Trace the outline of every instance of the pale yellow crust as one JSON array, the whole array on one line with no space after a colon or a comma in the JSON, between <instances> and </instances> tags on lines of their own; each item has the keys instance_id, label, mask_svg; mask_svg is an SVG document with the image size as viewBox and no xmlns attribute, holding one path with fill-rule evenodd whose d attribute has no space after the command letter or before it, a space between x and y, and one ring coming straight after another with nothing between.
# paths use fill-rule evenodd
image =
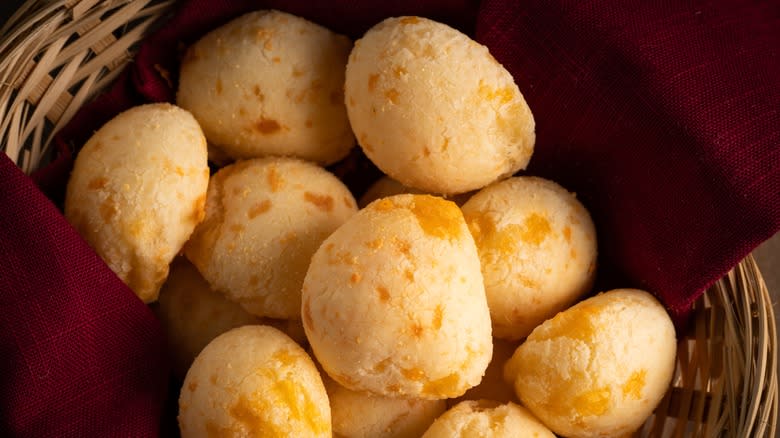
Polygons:
<instances>
[{"instance_id":1,"label":"pale yellow crust","mask_svg":"<svg viewBox=\"0 0 780 438\"><path fill-rule=\"evenodd\" d=\"M427 195L397 195L374 202L354 216L331 235L314 255L304 282L302 316L307 336L318 361L333 379L347 388L388 396L433 399L456 397L480 382L492 354L492 342L489 315L475 246L460 211L453 202Z\"/></svg>"},{"instance_id":2,"label":"pale yellow crust","mask_svg":"<svg viewBox=\"0 0 780 438\"><path fill-rule=\"evenodd\" d=\"M419 17L400 17L386 19L372 28L356 43L350 55L346 71L345 94L349 119L359 143L369 158L385 173L405 185L430 193L455 194L477 189L524 168L532 155L535 139L533 116L510 73L491 56L487 49L460 32L443 24Z\"/></svg>"},{"instance_id":3,"label":"pale yellow crust","mask_svg":"<svg viewBox=\"0 0 780 438\"><path fill-rule=\"evenodd\" d=\"M676 342L672 321L661 304L647 292L631 289L617 289L582 301L539 326L517 350L505 367L505 377L513 386L522 403L557 434L569 437L607 437L626 436L639 428L656 407L669 387L675 366Z\"/></svg>"},{"instance_id":4,"label":"pale yellow crust","mask_svg":"<svg viewBox=\"0 0 780 438\"><path fill-rule=\"evenodd\" d=\"M187 111L169 104L149 104L130 109L116 116L94 133L78 154L68 184L64 210L67 219L105 262L140 299L148 303L156 300L161 286L167 277L169 265L203 217L206 192L209 179L206 140L195 119Z\"/></svg>"},{"instance_id":5,"label":"pale yellow crust","mask_svg":"<svg viewBox=\"0 0 780 438\"><path fill-rule=\"evenodd\" d=\"M198 269L214 290L241 304L247 311L258 316L288 319L300 319L301 297L301 286L312 255L326 237L357 211L356 203L349 190L332 174L314 164L291 158L270 157L237 162L218 171L209 185L205 219L197 228L185 248L185 255Z\"/></svg>"},{"instance_id":6,"label":"pale yellow crust","mask_svg":"<svg viewBox=\"0 0 780 438\"><path fill-rule=\"evenodd\" d=\"M324 374L322 377L330 400L334 438L397 438L418 437L422 435L438 416L446 410L446 400L431 400L394 398L375 395L365 392L352 391L340 385Z\"/></svg>"},{"instance_id":7,"label":"pale yellow crust","mask_svg":"<svg viewBox=\"0 0 780 438\"><path fill-rule=\"evenodd\" d=\"M183 377L197 355L208 343L219 335L231 329L245 325L267 323L259 318L246 312L241 306L228 300L224 296L213 291L194 266L183 257L179 257L171 264L169 277L161 289L156 312L164 328L168 341L169 351L172 357L174 370L178 376Z\"/></svg>"},{"instance_id":8,"label":"pale yellow crust","mask_svg":"<svg viewBox=\"0 0 780 438\"><path fill-rule=\"evenodd\" d=\"M492 320L494 336L505 339L518 340L527 336L536 326L569 306L589 290L595 277L597 250L595 227L589 214L576 197L554 182L536 177L513 177L488 186L473 196L461 207L478 248Z\"/></svg>"},{"instance_id":9,"label":"pale yellow crust","mask_svg":"<svg viewBox=\"0 0 780 438\"><path fill-rule=\"evenodd\" d=\"M302 18L272 10L248 13L207 34L189 48L181 66L177 103L192 112L201 124L208 140L234 159L276 155L294 156L326 164L342 159L354 145L355 140L348 122L343 94L345 67L352 44L350 40Z\"/></svg>"},{"instance_id":10,"label":"pale yellow crust","mask_svg":"<svg viewBox=\"0 0 780 438\"><path fill-rule=\"evenodd\" d=\"M234 329L217 337L202 350L188 372L181 389L178 420L182 438L255 436L262 437L331 437L331 414L326 391L314 363L304 350L282 332L268 326L254 325Z\"/></svg>"},{"instance_id":11,"label":"pale yellow crust","mask_svg":"<svg viewBox=\"0 0 780 438\"><path fill-rule=\"evenodd\" d=\"M511 402L503 404L490 400L470 400L461 402L447 411L435 421L422 437L427 438L466 438L479 437L502 438L555 438L555 435L526 409L519 405Z\"/></svg>"}]
</instances>

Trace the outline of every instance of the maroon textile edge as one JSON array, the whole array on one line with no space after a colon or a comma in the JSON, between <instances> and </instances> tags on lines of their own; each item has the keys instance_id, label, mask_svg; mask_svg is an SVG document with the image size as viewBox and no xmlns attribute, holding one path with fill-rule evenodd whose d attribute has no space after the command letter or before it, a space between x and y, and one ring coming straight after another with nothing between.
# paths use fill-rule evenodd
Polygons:
<instances>
[{"instance_id":1,"label":"maroon textile edge","mask_svg":"<svg viewBox=\"0 0 780 438\"><path fill-rule=\"evenodd\" d=\"M598 227L602 269L598 285L602 290L627 284L646 289L658 295L681 328L700 293L780 228L780 41L778 5L737 1L659 3L647 2L557 1L506 2L487 0L482 3L476 36L511 71L537 117L537 149L528 172L552 178L577 193L593 214Z\"/></svg>"},{"instance_id":2,"label":"maroon textile edge","mask_svg":"<svg viewBox=\"0 0 780 438\"><path fill-rule=\"evenodd\" d=\"M0 429L11 436L157 436L168 371L164 342L159 324L149 308L140 301L103 262L50 202L5 154L0 155L0 204L4 207L0 214L0 331L0 392L2 396Z\"/></svg>"}]
</instances>

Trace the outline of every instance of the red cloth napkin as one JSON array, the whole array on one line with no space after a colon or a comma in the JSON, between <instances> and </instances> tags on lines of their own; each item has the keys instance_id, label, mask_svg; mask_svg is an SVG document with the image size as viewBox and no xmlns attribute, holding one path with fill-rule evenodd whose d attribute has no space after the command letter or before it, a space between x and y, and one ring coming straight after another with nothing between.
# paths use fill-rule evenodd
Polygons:
<instances>
[{"instance_id":1,"label":"red cloth napkin","mask_svg":"<svg viewBox=\"0 0 780 438\"><path fill-rule=\"evenodd\" d=\"M210 29L245 11L273 7L300 15L355 38L385 16L418 14L443 21L474 35L512 72L537 119L537 147L528 172L554 179L576 193L594 215L600 238L599 288L634 286L652 291L663 301L680 328L700 292L780 228L780 12L777 3L730 0L715 2L564 1L526 0L522 2L421 0L393 2L334 1L326 4L305 1L189 0L171 21L144 44L134 62L108 94L83 109L61 134L62 144L77 149L100 125L121 110L142 102L170 100L174 94L161 71L174 81L181 49ZM6 158L0 159L0 356L3 430L22 436L157 436L166 375L160 330L150 313L87 248L56 210ZM70 154L64 153L55 165L37 174L37 181L56 200L70 167Z\"/></svg>"}]
</instances>

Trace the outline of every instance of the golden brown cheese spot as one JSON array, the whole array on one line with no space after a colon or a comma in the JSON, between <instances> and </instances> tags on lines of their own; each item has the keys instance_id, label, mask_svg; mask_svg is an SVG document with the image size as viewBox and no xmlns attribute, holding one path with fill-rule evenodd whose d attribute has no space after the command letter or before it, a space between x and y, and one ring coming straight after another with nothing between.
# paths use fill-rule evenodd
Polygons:
<instances>
[{"instance_id":1,"label":"golden brown cheese spot","mask_svg":"<svg viewBox=\"0 0 780 438\"><path fill-rule=\"evenodd\" d=\"M272 134L277 132L281 129L281 125L275 120L262 118L254 125L256 130L265 135Z\"/></svg>"},{"instance_id":2,"label":"golden brown cheese spot","mask_svg":"<svg viewBox=\"0 0 780 438\"><path fill-rule=\"evenodd\" d=\"M279 173L276 166L270 166L266 174L266 182L268 186L272 192L276 192L282 188L285 181Z\"/></svg>"},{"instance_id":3,"label":"golden brown cheese spot","mask_svg":"<svg viewBox=\"0 0 780 438\"><path fill-rule=\"evenodd\" d=\"M292 351L284 349L279 349L272 355L272 359L279 362L283 365L289 367L294 365L300 357L299 355Z\"/></svg>"},{"instance_id":4,"label":"golden brown cheese spot","mask_svg":"<svg viewBox=\"0 0 780 438\"><path fill-rule=\"evenodd\" d=\"M99 213L103 221L107 223L111 221L118 211L118 208L115 202L114 203L113 195L109 195L99 206Z\"/></svg>"},{"instance_id":5,"label":"golden brown cheese spot","mask_svg":"<svg viewBox=\"0 0 780 438\"><path fill-rule=\"evenodd\" d=\"M269 211L272 206L272 202L267 199L263 200L263 201L256 203L251 207L247 213L248 219L253 219L258 216Z\"/></svg>"},{"instance_id":6,"label":"golden brown cheese spot","mask_svg":"<svg viewBox=\"0 0 780 438\"><path fill-rule=\"evenodd\" d=\"M385 302L389 301L390 298L390 294L387 288L383 286L377 286L376 290L378 294L380 301Z\"/></svg>"},{"instance_id":7,"label":"golden brown cheese spot","mask_svg":"<svg viewBox=\"0 0 780 438\"><path fill-rule=\"evenodd\" d=\"M610 405L611 391L609 387L603 387L601 388L593 389L579 394L574 398L573 403L574 408L579 415L584 416L594 416L603 415L609 409Z\"/></svg>"},{"instance_id":8,"label":"golden brown cheese spot","mask_svg":"<svg viewBox=\"0 0 780 438\"><path fill-rule=\"evenodd\" d=\"M350 278L350 283L355 284L356 284L361 281L361 276L359 273L355 272L353 272Z\"/></svg>"},{"instance_id":9,"label":"golden brown cheese spot","mask_svg":"<svg viewBox=\"0 0 780 438\"><path fill-rule=\"evenodd\" d=\"M443 312L442 307L441 305L437 305L434 310L434 314L432 322L432 327L437 330L441 329L443 317Z\"/></svg>"},{"instance_id":10,"label":"golden brown cheese spot","mask_svg":"<svg viewBox=\"0 0 780 438\"><path fill-rule=\"evenodd\" d=\"M413 282L414 280L414 274L410 269L406 269L404 272L404 276L408 281Z\"/></svg>"},{"instance_id":11,"label":"golden brown cheese spot","mask_svg":"<svg viewBox=\"0 0 780 438\"><path fill-rule=\"evenodd\" d=\"M188 384L188 389L190 392L194 392L196 390L198 386L198 382L194 380Z\"/></svg>"},{"instance_id":12,"label":"golden brown cheese spot","mask_svg":"<svg viewBox=\"0 0 780 438\"><path fill-rule=\"evenodd\" d=\"M589 344L593 341L596 331L598 327L596 319L601 311L600 307L588 302L582 302L564 312L559 313L549 321L548 325L544 326L540 330L536 330L529 336L528 340L539 341L549 340L559 337L566 337L579 340Z\"/></svg>"},{"instance_id":13,"label":"golden brown cheese spot","mask_svg":"<svg viewBox=\"0 0 780 438\"><path fill-rule=\"evenodd\" d=\"M208 420L205 425L206 432L208 438L223 438L224 436L228 436L228 433L232 435L232 431L227 430L218 426L212 421Z\"/></svg>"},{"instance_id":14,"label":"golden brown cheese spot","mask_svg":"<svg viewBox=\"0 0 780 438\"><path fill-rule=\"evenodd\" d=\"M422 393L430 396L441 397L452 397L456 396L456 391L460 382L460 378L457 373L453 373L444 377L427 382L423 385Z\"/></svg>"},{"instance_id":15,"label":"golden brown cheese spot","mask_svg":"<svg viewBox=\"0 0 780 438\"><path fill-rule=\"evenodd\" d=\"M313 123L311 119L306 119L304 123L305 127L307 128L311 128L313 125Z\"/></svg>"},{"instance_id":16,"label":"golden brown cheese spot","mask_svg":"<svg viewBox=\"0 0 780 438\"><path fill-rule=\"evenodd\" d=\"M91 190L95 190L104 188L108 182L108 179L104 177L99 177L93 179L88 183L87 188Z\"/></svg>"},{"instance_id":17,"label":"golden brown cheese spot","mask_svg":"<svg viewBox=\"0 0 780 438\"><path fill-rule=\"evenodd\" d=\"M378 238L367 242L366 241L364 245L369 248L375 250L379 249L383 246L384 242L383 238Z\"/></svg>"},{"instance_id":18,"label":"golden brown cheese spot","mask_svg":"<svg viewBox=\"0 0 780 438\"><path fill-rule=\"evenodd\" d=\"M261 102L264 101L264 94L263 94L259 85L254 85L253 89L253 93L256 98Z\"/></svg>"},{"instance_id":19,"label":"golden brown cheese spot","mask_svg":"<svg viewBox=\"0 0 780 438\"><path fill-rule=\"evenodd\" d=\"M292 77L299 77L303 76L304 72L294 67L292 71Z\"/></svg>"},{"instance_id":20,"label":"golden brown cheese spot","mask_svg":"<svg viewBox=\"0 0 780 438\"><path fill-rule=\"evenodd\" d=\"M264 28L260 27L256 29L255 30L255 39L259 42L268 40L272 38L274 34L275 33L271 30Z\"/></svg>"},{"instance_id":21,"label":"golden brown cheese spot","mask_svg":"<svg viewBox=\"0 0 780 438\"><path fill-rule=\"evenodd\" d=\"M525 141L526 134L524 124L518 122L518 120L522 120L528 117L524 110L522 105L518 102L514 102L506 107L503 111L497 113L495 120L498 130L507 138L514 142L522 144L526 152L531 145Z\"/></svg>"},{"instance_id":22,"label":"golden brown cheese spot","mask_svg":"<svg viewBox=\"0 0 780 438\"><path fill-rule=\"evenodd\" d=\"M409 17L404 17L400 19L400 23L405 25L414 24L418 23L420 20L416 17L411 16Z\"/></svg>"},{"instance_id":23,"label":"golden brown cheese spot","mask_svg":"<svg viewBox=\"0 0 780 438\"><path fill-rule=\"evenodd\" d=\"M368 79L368 91L372 93L375 89L377 85L379 79L379 75L377 74L371 74Z\"/></svg>"},{"instance_id":24,"label":"golden brown cheese spot","mask_svg":"<svg viewBox=\"0 0 780 438\"><path fill-rule=\"evenodd\" d=\"M328 431L328 422L323 418L323 414L316 404L312 400L310 394L300 385L295 382L288 379L283 379L276 382L273 389L276 394L282 402L290 411L291 426L299 426L294 429L304 425L304 430L318 434ZM277 436L286 436L286 434Z\"/></svg>"},{"instance_id":25,"label":"golden brown cheese spot","mask_svg":"<svg viewBox=\"0 0 780 438\"><path fill-rule=\"evenodd\" d=\"M256 287L259 283L259 277L256 275L252 275L249 280L249 285L252 287Z\"/></svg>"},{"instance_id":26,"label":"golden brown cheese spot","mask_svg":"<svg viewBox=\"0 0 780 438\"><path fill-rule=\"evenodd\" d=\"M520 283L522 285L527 288L534 289L538 288L539 284L536 282L525 276L521 274L517 274L517 279Z\"/></svg>"},{"instance_id":27,"label":"golden brown cheese spot","mask_svg":"<svg viewBox=\"0 0 780 438\"><path fill-rule=\"evenodd\" d=\"M573 248L571 249L570 250L570 256L572 259L576 259L577 258L577 254L575 249Z\"/></svg>"},{"instance_id":28,"label":"golden brown cheese spot","mask_svg":"<svg viewBox=\"0 0 780 438\"><path fill-rule=\"evenodd\" d=\"M549 222L546 217L543 216L536 213L533 213L525 218L523 231L520 235L520 237L524 242L535 245L539 245L551 232L551 227Z\"/></svg>"},{"instance_id":29,"label":"golden brown cheese spot","mask_svg":"<svg viewBox=\"0 0 780 438\"><path fill-rule=\"evenodd\" d=\"M237 421L244 424L253 436L259 436L263 437L268 436L284 436L284 429L278 425L268 421L263 414L269 406L262 406L267 403L253 403L242 394L236 403L229 410L229 414Z\"/></svg>"},{"instance_id":30,"label":"golden brown cheese spot","mask_svg":"<svg viewBox=\"0 0 780 438\"><path fill-rule=\"evenodd\" d=\"M200 196L194 201L192 209L190 215L190 220L196 223L200 223L204 219L205 215L205 210L206 196L205 194Z\"/></svg>"},{"instance_id":31,"label":"golden brown cheese spot","mask_svg":"<svg viewBox=\"0 0 780 438\"><path fill-rule=\"evenodd\" d=\"M394 236L392 243L396 250L401 254L408 258L411 258L411 244L409 241L395 237Z\"/></svg>"},{"instance_id":32,"label":"golden brown cheese spot","mask_svg":"<svg viewBox=\"0 0 780 438\"><path fill-rule=\"evenodd\" d=\"M424 330L421 324L420 324L416 322L411 324L409 328L411 332L414 337L418 338L422 337Z\"/></svg>"},{"instance_id":33,"label":"golden brown cheese spot","mask_svg":"<svg viewBox=\"0 0 780 438\"><path fill-rule=\"evenodd\" d=\"M431 153L430 149L427 146L423 148L423 156L428 157L432 154Z\"/></svg>"},{"instance_id":34,"label":"golden brown cheese spot","mask_svg":"<svg viewBox=\"0 0 780 438\"><path fill-rule=\"evenodd\" d=\"M397 207L393 200L388 198L384 198L377 201L371 204L372 208L377 211L384 212L390 211L396 209Z\"/></svg>"},{"instance_id":35,"label":"golden brown cheese spot","mask_svg":"<svg viewBox=\"0 0 780 438\"><path fill-rule=\"evenodd\" d=\"M477 245L481 249L488 249L493 247L487 243L489 239L495 232L496 230L495 224L491 217L481 212L469 212L464 214L467 225Z\"/></svg>"},{"instance_id":36,"label":"golden brown cheese spot","mask_svg":"<svg viewBox=\"0 0 780 438\"><path fill-rule=\"evenodd\" d=\"M272 62L277 64L281 62L281 58L277 56L272 58Z\"/></svg>"},{"instance_id":37,"label":"golden brown cheese spot","mask_svg":"<svg viewBox=\"0 0 780 438\"><path fill-rule=\"evenodd\" d=\"M245 228L243 224L233 224L230 226L230 230L235 233L241 233Z\"/></svg>"},{"instance_id":38,"label":"golden brown cheese spot","mask_svg":"<svg viewBox=\"0 0 780 438\"><path fill-rule=\"evenodd\" d=\"M386 386L385 390L389 393L399 393L400 391L400 385L398 384L390 384Z\"/></svg>"},{"instance_id":39,"label":"golden brown cheese spot","mask_svg":"<svg viewBox=\"0 0 780 438\"><path fill-rule=\"evenodd\" d=\"M441 146L441 150L442 152L446 152L448 150L450 139L449 137L445 137L443 142Z\"/></svg>"},{"instance_id":40,"label":"golden brown cheese spot","mask_svg":"<svg viewBox=\"0 0 780 438\"><path fill-rule=\"evenodd\" d=\"M458 239L461 235L461 224L463 221L463 216L460 209L453 202L429 195L413 195L413 201L410 209L416 218L424 233L436 237L444 239Z\"/></svg>"},{"instance_id":41,"label":"golden brown cheese spot","mask_svg":"<svg viewBox=\"0 0 780 438\"><path fill-rule=\"evenodd\" d=\"M424 49L422 54L424 57L431 58L436 58L436 51L433 46L434 45L428 44L427 44Z\"/></svg>"},{"instance_id":42,"label":"golden brown cheese spot","mask_svg":"<svg viewBox=\"0 0 780 438\"><path fill-rule=\"evenodd\" d=\"M426 374L423 370L416 368L407 369L402 367L401 373L405 378L414 381L419 381L424 380L427 378Z\"/></svg>"},{"instance_id":43,"label":"golden brown cheese spot","mask_svg":"<svg viewBox=\"0 0 780 438\"><path fill-rule=\"evenodd\" d=\"M222 94L223 90L223 84L220 78L216 79L215 88L216 93L218 96Z\"/></svg>"},{"instance_id":44,"label":"golden brown cheese spot","mask_svg":"<svg viewBox=\"0 0 780 438\"><path fill-rule=\"evenodd\" d=\"M297 234L294 232L289 232L279 239L280 244L286 244L297 240Z\"/></svg>"},{"instance_id":45,"label":"golden brown cheese spot","mask_svg":"<svg viewBox=\"0 0 780 438\"><path fill-rule=\"evenodd\" d=\"M304 201L308 202L314 205L319 209L325 212L329 212L333 210L334 205L334 201L332 197L328 195L317 194L306 191L303 195Z\"/></svg>"},{"instance_id":46,"label":"golden brown cheese spot","mask_svg":"<svg viewBox=\"0 0 780 438\"><path fill-rule=\"evenodd\" d=\"M481 79L480 81L478 91L479 96L483 99L489 101L496 101L501 104L505 104L511 102L515 97L514 90L510 87L505 87L497 89L494 89L486 84Z\"/></svg>"},{"instance_id":47,"label":"golden brown cheese spot","mask_svg":"<svg viewBox=\"0 0 780 438\"><path fill-rule=\"evenodd\" d=\"M390 357L388 357L378 362L373 366L372 371L376 373L381 373L385 371L388 365L392 362Z\"/></svg>"},{"instance_id":48,"label":"golden brown cheese spot","mask_svg":"<svg viewBox=\"0 0 780 438\"><path fill-rule=\"evenodd\" d=\"M408 71L402 66L395 66L393 70L395 77L400 79L400 78L408 73Z\"/></svg>"},{"instance_id":49,"label":"golden brown cheese spot","mask_svg":"<svg viewBox=\"0 0 780 438\"><path fill-rule=\"evenodd\" d=\"M623 384L622 389L623 394L624 398L630 397L637 400L641 398L642 391L645 386L647 370L642 369L632 373L627 381Z\"/></svg>"},{"instance_id":50,"label":"golden brown cheese spot","mask_svg":"<svg viewBox=\"0 0 780 438\"><path fill-rule=\"evenodd\" d=\"M384 94L387 99L388 100L392 103L394 104L398 104L399 100L400 93L394 88L392 88L385 91Z\"/></svg>"},{"instance_id":51,"label":"golden brown cheese spot","mask_svg":"<svg viewBox=\"0 0 780 438\"><path fill-rule=\"evenodd\" d=\"M562 233L566 242L571 242L571 229L568 225L564 227Z\"/></svg>"}]
</instances>

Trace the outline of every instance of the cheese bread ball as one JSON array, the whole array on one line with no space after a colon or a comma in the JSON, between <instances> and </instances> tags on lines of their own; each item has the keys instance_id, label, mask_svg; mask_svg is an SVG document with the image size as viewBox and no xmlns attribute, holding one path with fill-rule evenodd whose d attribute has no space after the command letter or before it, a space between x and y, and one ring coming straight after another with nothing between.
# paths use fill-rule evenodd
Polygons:
<instances>
[{"instance_id":1,"label":"cheese bread ball","mask_svg":"<svg viewBox=\"0 0 780 438\"><path fill-rule=\"evenodd\" d=\"M419 17L400 17L386 19L372 28L356 43L350 55L346 71L345 94L349 119L359 143L369 158L385 173L405 185L431 193L455 194L477 189L526 167L532 154L535 138L533 116L510 73L493 58L486 48L460 32L443 24Z\"/></svg>"},{"instance_id":2,"label":"cheese bread ball","mask_svg":"<svg viewBox=\"0 0 780 438\"><path fill-rule=\"evenodd\" d=\"M349 220L324 241L313 257L303 285L303 325L314 353L321 365L334 380L351 390L366 391L385 396L432 399L455 398L480 382L492 354L492 342L489 316L476 248L460 211L454 203L430 195L407 195L389 197L372 203Z\"/></svg>"},{"instance_id":3,"label":"cheese bread ball","mask_svg":"<svg viewBox=\"0 0 780 438\"><path fill-rule=\"evenodd\" d=\"M592 297L560 313L537 328L517 350L505 368L505 378L514 384L515 390L522 403L554 432L567 437L607 437L626 436L639 428L653 411L668 389L675 366L676 340L672 321L661 304L647 292L630 289L618 289Z\"/></svg>"},{"instance_id":4,"label":"cheese bread ball","mask_svg":"<svg viewBox=\"0 0 780 438\"><path fill-rule=\"evenodd\" d=\"M234 329L219 336L206 346L195 360L184 381L179 400L179 425L182 438L223 436L302 437L331 437L330 409L325 388L314 363L302 348L281 332L271 327L256 325Z\"/></svg>"},{"instance_id":5,"label":"cheese bread ball","mask_svg":"<svg viewBox=\"0 0 780 438\"><path fill-rule=\"evenodd\" d=\"M270 157L239 162L221 169L214 175L209 185L205 219L197 228L185 248L185 254L198 269L214 290L223 293L231 300L239 303L252 314L264 317L300 319L301 299L301 286L312 255L326 237L357 211L356 204L349 190L333 175L314 164L291 158Z\"/></svg>"},{"instance_id":6,"label":"cheese bread ball","mask_svg":"<svg viewBox=\"0 0 780 438\"><path fill-rule=\"evenodd\" d=\"M527 336L536 326L570 305L590 289L594 279L597 251L595 227L589 214L576 197L554 182L536 177L514 177L492 184L479 192L461 207L478 248L495 337L518 340Z\"/></svg>"},{"instance_id":7,"label":"cheese bread ball","mask_svg":"<svg viewBox=\"0 0 780 438\"><path fill-rule=\"evenodd\" d=\"M451 407L465 400L491 400L504 403L507 402L517 402L517 398L512 384L505 382L503 374L504 366L514 353L520 343L494 338L493 347L493 355L480 384L470 389L463 395L457 398L448 400L448 406Z\"/></svg>"},{"instance_id":8,"label":"cheese bread ball","mask_svg":"<svg viewBox=\"0 0 780 438\"><path fill-rule=\"evenodd\" d=\"M193 265L181 256L171 264L169 277L162 287L156 312L165 330L168 340L169 350L173 360L173 367L176 374L183 377L196 356L208 343L219 335L231 329L245 325L266 323L259 318L246 312L241 306L226 299L223 295L212 291L208 284Z\"/></svg>"},{"instance_id":9,"label":"cheese bread ball","mask_svg":"<svg viewBox=\"0 0 780 438\"><path fill-rule=\"evenodd\" d=\"M395 180L387 176L383 176L372 184L364 194L360 198L357 205L362 208L366 206L370 203L378 199L399 194L424 194L424 192L419 190L407 187ZM458 194L448 198L459 206L463 205L474 192Z\"/></svg>"},{"instance_id":10,"label":"cheese bread ball","mask_svg":"<svg viewBox=\"0 0 780 438\"><path fill-rule=\"evenodd\" d=\"M509 438L520 437L555 438L555 435L527 410L521 406L511 402L503 404L490 400L480 400L478 401L463 401L447 411L435 421L422 437L427 438L469 438L474 437Z\"/></svg>"},{"instance_id":11,"label":"cheese bread ball","mask_svg":"<svg viewBox=\"0 0 780 438\"><path fill-rule=\"evenodd\" d=\"M271 155L295 156L327 165L344 157L356 143L347 118L343 94L345 67L352 44L350 40L302 18L278 11L269 10L248 13L207 34L189 48L181 65L177 103L192 112L200 123L209 141L233 158L242 159Z\"/></svg>"},{"instance_id":12,"label":"cheese bread ball","mask_svg":"<svg viewBox=\"0 0 780 438\"><path fill-rule=\"evenodd\" d=\"M352 391L343 387L331 379L325 373L322 377L329 397L334 437L353 438L395 438L418 437L422 435L439 415L446 411L446 400L432 400L393 398L375 395L365 392Z\"/></svg>"},{"instance_id":13,"label":"cheese bread ball","mask_svg":"<svg viewBox=\"0 0 780 438\"><path fill-rule=\"evenodd\" d=\"M116 116L93 134L78 154L68 183L64 209L66 218L106 263L141 300L148 303L156 300L161 286L168 275L169 265L203 217L209 175L206 140L196 120L186 111L169 104L150 104L132 108Z\"/></svg>"}]
</instances>

